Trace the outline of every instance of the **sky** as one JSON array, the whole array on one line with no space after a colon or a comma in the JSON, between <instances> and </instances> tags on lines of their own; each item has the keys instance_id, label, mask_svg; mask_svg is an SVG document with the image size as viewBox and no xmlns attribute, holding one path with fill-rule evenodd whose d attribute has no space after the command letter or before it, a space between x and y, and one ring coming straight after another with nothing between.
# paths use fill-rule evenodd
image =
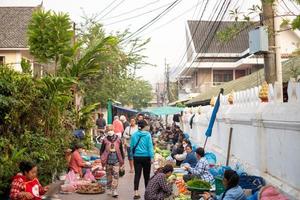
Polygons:
<instances>
[{"instance_id":1,"label":"sky","mask_svg":"<svg viewBox=\"0 0 300 200\"><path fill-rule=\"evenodd\" d=\"M187 20L198 19L203 10L205 0L182 0L173 9L143 32L137 35L145 39L152 38L143 54L148 57L146 61L156 66L154 67L146 66L137 71L137 75L153 83L163 81L164 77L164 71L165 61L172 68L177 67L186 49L186 24ZM176 0L43 0L43 7L48 10L67 12L75 23L82 21L83 11L89 16L98 14L99 22L103 24L107 33L118 31L122 31L128 28L133 32L149 22ZM34 6L40 4L42 0L0 0L0 6ZM254 4L258 4L261 0L232 0L229 9L239 8L240 12L244 12ZM223 0L209 0L208 4L202 19L208 20L211 14L215 12L213 8L216 2L225 1ZM226 20L230 20L229 13L225 17Z\"/></svg>"}]
</instances>

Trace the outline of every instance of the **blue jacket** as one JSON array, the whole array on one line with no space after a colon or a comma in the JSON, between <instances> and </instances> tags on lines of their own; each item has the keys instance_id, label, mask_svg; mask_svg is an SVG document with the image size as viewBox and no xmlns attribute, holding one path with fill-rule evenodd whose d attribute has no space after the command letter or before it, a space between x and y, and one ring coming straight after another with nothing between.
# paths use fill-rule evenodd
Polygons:
<instances>
[{"instance_id":1,"label":"blue jacket","mask_svg":"<svg viewBox=\"0 0 300 200\"><path fill-rule=\"evenodd\" d=\"M187 163L193 168L195 167L198 161L194 152L190 152L192 153L188 153L185 160L184 159L183 164L186 163Z\"/></svg>"},{"instance_id":2,"label":"blue jacket","mask_svg":"<svg viewBox=\"0 0 300 200\"><path fill-rule=\"evenodd\" d=\"M131 137L130 148L132 152L135 145L136 145L140 137L141 137L140 141L133 155L135 157L150 157L152 160L154 157L154 152L152 140L150 132L138 130L138 131L134 133Z\"/></svg>"},{"instance_id":3,"label":"blue jacket","mask_svg":"<svg viewBox=\"0 0 300 200\"><path fill-rule=\"evenodd\" d=\"M229 189L226 193L223 199L222 199L223 193L219 196L218 195L217 200L242 200L246 200L246 197L243 190L240 186L236 186L236 187Z\"/></svg>"}]
</instances>

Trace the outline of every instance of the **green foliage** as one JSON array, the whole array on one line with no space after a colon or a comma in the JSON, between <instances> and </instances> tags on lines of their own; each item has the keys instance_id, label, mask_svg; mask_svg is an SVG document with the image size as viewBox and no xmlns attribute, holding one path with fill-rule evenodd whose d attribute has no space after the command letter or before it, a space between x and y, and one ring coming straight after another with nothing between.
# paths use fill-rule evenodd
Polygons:
<instances>
[{"instance_id":1,"label":"green foliage","mask_svg":"<svg viewBox=\"0 0 300 200\"><path fill-rule=\"evenodd\" d=\"M39 9L33 13L31 21L28 27L28 42L30 49L30 53L37 59L41 62L46 63L54 60L56 66L58 62L60 57L60 56L64 54L69 50L73 33L71 29L70 17L66 14L61 13L57 13L50 11L44 11L43 9Z\"/></svg>"},{"instance_id":2,"label":"green foliage","mask_svg":"<svg viewBox=\"0 0 300 200\"><path fill-rule=\"evenodd\" d=\"M22 72L24 73L28 73L31 74L32 73L30 61L24 58L22 58L21 63Z\"/></svg>"},{"instance_id":3,"label":"green foliage","mask_svg":"<svg viewBox=\"0 0 300 200\"><path fill-rule=\"evenodd\" d=\"M45 77L40 80L34 79L31 75L17 72L5 66L0 68L0 149L1 153L0 160L0 191L6 191L11 181L12 176L18 172L18 163L22 160L32 160L38 164L40 173L40 179L43 184L48 183L52 180L53 175L59 173L65 169L64 149L68 148L72 139L70 134L72 130L65 126L65 122L70 121L67 114L66 109L70 103L72 96L70 88L74 81L63 77Z\"/></svg>"},{"instance_id":4,"label":"green foliage","mask_svg":"<svg viewBox=\"0 0 300 200\"><path fill-rule=\"evenodd\" d=\"M121 102L122 104L131 106L136 109L139 109L147 107L149 102L151 101L153 97L152 92L152 88L151 84L144 80L136 79L129 79L125 82L123 82L124 86L124 90L120 91L119 90L119 95L117 99L116 100Z\"/></svg>"},{"instance_id":5,"label":"green foliage","mask_svg":"<svg viewBox=\"0 0 300 200\"><path fill-rule=\"evenodd\" d=\"M297 16L292 22L291 24L293 29L296 30L294 29L299 29L300 31L300 16Z\"/></svg>"}]
</instances>

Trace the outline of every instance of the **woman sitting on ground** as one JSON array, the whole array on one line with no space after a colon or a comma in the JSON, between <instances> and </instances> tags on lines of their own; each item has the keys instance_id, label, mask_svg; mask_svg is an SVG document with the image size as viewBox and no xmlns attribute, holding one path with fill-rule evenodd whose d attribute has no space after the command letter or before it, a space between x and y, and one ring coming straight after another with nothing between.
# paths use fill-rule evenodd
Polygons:
<instances>
[{"instance_id":1,"label":"woman sitting on ground","mask_svg":"<svg viewBox=\"0 0 300 200\"><path fill-rule=\"evenodd\" d=\"M187 152L185 151L187 146L192 144L191 143L189 140L185 139L183 139L182 143L183 151L182 153L178 153L182 151L180 150L177 152L176 153L174 156L174 158L179 165L178 166L185 160L187 156Z\"/></svg>"},{"instance_id":2,"label":"woman sitting on ground","mask_svg":"<svg viewBox=\"0 0 300 200\"><path fill-rule=\"evenodd\" d=\"M225 188L225 192L221 194L221 195L217 197L213 197L210 193L204 193L204 199L207 200L246 200L246 197L242 188L238 185L239 181L239 175L233 170L226 170L224 174L223 183L223 184Z\"/></svg>"},{"instance_id":3,"label":"woman sitting on ground","mask_svg":"<svg viewBox=\"0 0 300 200\"><path fill-rule=\"evenodd\" d=\"M83 177L83 169L85 168L89 168L92 166L88 163L83 161L82 157L81 157L80 153L82 153L84 149L84 145L80 143L78 144L76 144L72 153L71 158L69 164L69 170L72 170L81 177Z\"/></svg>"},{"instance_id":4,"label":"woman sitting on ground","mask_svg":"<svg viewBox=\"0 0 300 200\"><path fill-rule=\"evenodd\" d=\"M195 152L192 151L192 149L191 145L187 145L189 146L186 146L185 150L187 155L186 156L185 160L181 163L183 164L181 165L188 164L193 168L196 166L197 162L198 162L196 157Z\"/></svg>"},{"instance_id":5,"label":"woman sitting on ground","mask_svg":"<svg viewBox=\"0 0 300 200\"><path fill-rule=\"evenodd\" d=\"M168 183L167 178L171 176L173 172L173 166L171 165L165 165L163 168L159 169L158 170L158 171L150 180L147 186L145 193L145 200L163 200L166 198L170 197L172 194L173 182L174 184L175 180L171 180L171 182L169 182Z\"/></svg>"},{"instance_id":6,"label":"woman sitting on ground","mask_svg":"<svg viewBox=\"0 0 300 200\"><path fill-rule=\"evenodd\" d=\"M37 178L37 172L38 170L36 165L30 162L24 161L19 164L20 172L13 179L11 186L10 197L11 200L27 200L32 199L37 200L41 200L41 196L45 194L45 193L48 189L48 187L42 187Z\"/></svg>"}]
</instances>

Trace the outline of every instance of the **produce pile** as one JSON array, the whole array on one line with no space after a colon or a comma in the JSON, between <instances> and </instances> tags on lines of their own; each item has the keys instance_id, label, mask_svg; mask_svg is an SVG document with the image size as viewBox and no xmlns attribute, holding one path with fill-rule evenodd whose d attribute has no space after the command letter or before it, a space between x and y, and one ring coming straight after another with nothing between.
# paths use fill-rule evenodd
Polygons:
<instances>
[{"instance_id":1,"label":"produce pile","mask_svg":"<svg viewBox=\"0 0 300 200\"><path fill-rule=\"evenodd\" d=\"M87 183L89 184L79 185L77 188L76 192L82 194L93 194L104 193L105 191L104 187L102 186L98 183Z\"/></svg>"},{"instance_id":2,"label":"produce pile","mask_svg":"<svg viewBox=\"0 0 300 200\"><path fill-rule=\"evenodd\" d=\"M210 190L211 188L211 187L210 183L207 182L196 178L194 179L193 179L187 182L187 186L191 188L195 188L205 190Z\"/></svg>"},{"instance_id":3,"label":"produce pile","mask_svg":"<svg viewBox=\"0 0 300 200\"><path fill-rule=\"evenodd\" d=\"M164 158L166 159L169 155L170 157L170 153L171 154L169 150L162 150L158 147L155 148L155 153L160 155Z\"/></svg>"},{"instance_id":4,"label":"produce pile","mask_svg":"<svg viewBox=\"0 0 300 200\"><path fill-rule=\"evenodd\" d=\"M177 179L176 182L175 182L179 192L179 194L184 194L184 195L189 193L186 187L185 183L183 179Z\"/></svg>"}]
</instances>

